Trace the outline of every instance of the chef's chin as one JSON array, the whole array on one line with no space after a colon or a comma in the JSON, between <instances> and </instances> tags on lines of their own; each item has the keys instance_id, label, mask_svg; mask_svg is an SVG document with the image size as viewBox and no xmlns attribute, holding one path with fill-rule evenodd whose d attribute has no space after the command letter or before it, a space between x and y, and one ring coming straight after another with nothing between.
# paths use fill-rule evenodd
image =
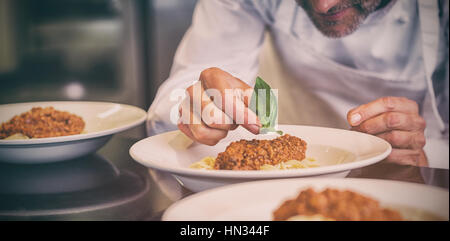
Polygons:
<instances>
[{"instance_id":1,"label":"chef's chin","mask_svg":"<svg viewBox=\"0 0 450 241\"><path fill-rule=\"evenodd\" d=\"M359 24L344 25L345 24L337 24L333 26L332 24L328 24L327 26L322 26L316 28L325 36L331 38L341 38L349 35L356 31L359 26Z\"/></svg>"},{"instance_id":2,"label":"chef's chin","mask_svg":"<svg viewBox=\"0 0 450 241\"><path fill-rule=\"evenodd\" d=\"M352 8L346 11L345 15L338 19L334 20L328 19L327 17L314 14L310 15L310 18L315 26L321 33L327 37L334 38L341 38L349 35L356 31L367 16L359 12L356 9Z\"/></svg>"}]
</instances>

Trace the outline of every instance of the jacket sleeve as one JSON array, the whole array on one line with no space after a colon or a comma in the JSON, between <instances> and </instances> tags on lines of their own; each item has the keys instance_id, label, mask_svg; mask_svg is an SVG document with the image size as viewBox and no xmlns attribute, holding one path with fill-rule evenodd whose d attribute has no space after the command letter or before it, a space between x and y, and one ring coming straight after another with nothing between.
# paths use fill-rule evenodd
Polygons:
<instances>
[{"instance_id":1,"label":"jacket sleeve","mask_svg":"<svg viewBox=\"0 0 450 241\"><path fill-rule=\"evenodd\" d=\"M176 120L172 117L178 113L178 106L182 98L179 94L184 93L185 89L197 81L202 70L211 67L218 67L252 85L257 73L259 52L264 40L265 23L251 2L231 0L200 0L197 4L193 15L192 24L185 34L177 49L169 77L159 88L154 101L148 111L147 130L149 136L176 129Z\"/></svg>"},{"instance_id":2,"label":"jacket sleeve","mask_svg":"<svg viewBox=\"0 0 450 241\"><path fill-rule=\"evenodd\" d=\"M433 84L435 92L437 93L436 98L437 107L441 117L445 124L445 129L444 134L448 140L449 116L449 0L440 0L439 3L440 9L439 13L440 21L440 35L438 60L438 64L436 69L433 75Z\"/></svg>"}]
</instances>

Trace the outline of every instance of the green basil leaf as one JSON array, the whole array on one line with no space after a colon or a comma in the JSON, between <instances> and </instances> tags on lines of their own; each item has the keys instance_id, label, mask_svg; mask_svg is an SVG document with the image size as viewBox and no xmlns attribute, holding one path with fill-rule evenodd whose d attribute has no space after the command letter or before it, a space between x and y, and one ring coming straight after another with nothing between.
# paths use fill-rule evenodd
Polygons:
<instances>
[{"instance_id":1,"label":"green basil leaf","mask_svg":"<svg viewBox=\"0 0 450 241\"><path fill-rule=\"evenodd\" d=\"M260 133L263 134L271 132L276 132L281 135L284 133L281 131L277 131L275 128L278 110L276 97L271 88L262 78L258 77L256 79L253 95L252 95L249 108L254 112L255 112L261 122L262 128L260 129Z\"/></svg>"}]
</instances>

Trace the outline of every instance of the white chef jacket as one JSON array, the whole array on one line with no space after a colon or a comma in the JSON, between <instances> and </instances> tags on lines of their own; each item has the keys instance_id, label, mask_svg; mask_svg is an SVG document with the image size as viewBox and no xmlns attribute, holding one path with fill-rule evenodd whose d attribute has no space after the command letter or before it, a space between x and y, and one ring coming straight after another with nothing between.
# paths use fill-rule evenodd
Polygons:
<instances>
[{"instance_id":1,"label":"white chef jacket","mask_svg":"<svg viewBox=\"0 0 450 241\"><path fill-rule=\"evenodd\" d=\"M178 48L169 78L162 84L148 113L147 130L150 135L176 129L176 123L170 122L170 112L180 101L170 99L171 92L175 89L185 89L197 80L202 70L211 67L219 67L253 86L258 69L258 60L266 29L270 32L283 63L290 72L299 77L307 89L321 98L336 110L344 118L350 109L383 96L403 96L418 102L427 124L426 135L428 144L425 149L430 161L430 166L448 168L448 1L426 0L398 0L371 14L355 32L343 38L333 39L323 36L314 26L302 8L298 6L294 0L200 0L196 6L191 27L187 31ZM278 90L281 96L283 90Z\"/></svg>"}]
</instances>

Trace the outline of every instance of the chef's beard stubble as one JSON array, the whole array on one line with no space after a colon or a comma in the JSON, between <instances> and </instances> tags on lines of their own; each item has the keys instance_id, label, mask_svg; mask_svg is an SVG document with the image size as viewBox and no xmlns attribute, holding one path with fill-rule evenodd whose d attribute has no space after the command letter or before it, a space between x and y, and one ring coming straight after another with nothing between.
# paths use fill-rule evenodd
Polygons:
<instances>
[{"instance_id":1,"label":"chef's beard stubble","mask_svg":"<svg viewBox=\"0 0 450 241\"><path fill-rule=\"evenodd\" d=\"M356 12L341 20L335 20L331 21L329 20L323 19L315 13L311 5L310 1L304 0L296 0L297 3L305 10L309 17L312 22L319 31L326 36L332 38L339 38L344 37L356 31L369 14L375 11L382 2L382 0L344 0L329 9L327 13L336 13L347 8L352 7ZM335 29L340 25L343 25L345 29L341 30Z\"/></svg>"}]
</instances>

